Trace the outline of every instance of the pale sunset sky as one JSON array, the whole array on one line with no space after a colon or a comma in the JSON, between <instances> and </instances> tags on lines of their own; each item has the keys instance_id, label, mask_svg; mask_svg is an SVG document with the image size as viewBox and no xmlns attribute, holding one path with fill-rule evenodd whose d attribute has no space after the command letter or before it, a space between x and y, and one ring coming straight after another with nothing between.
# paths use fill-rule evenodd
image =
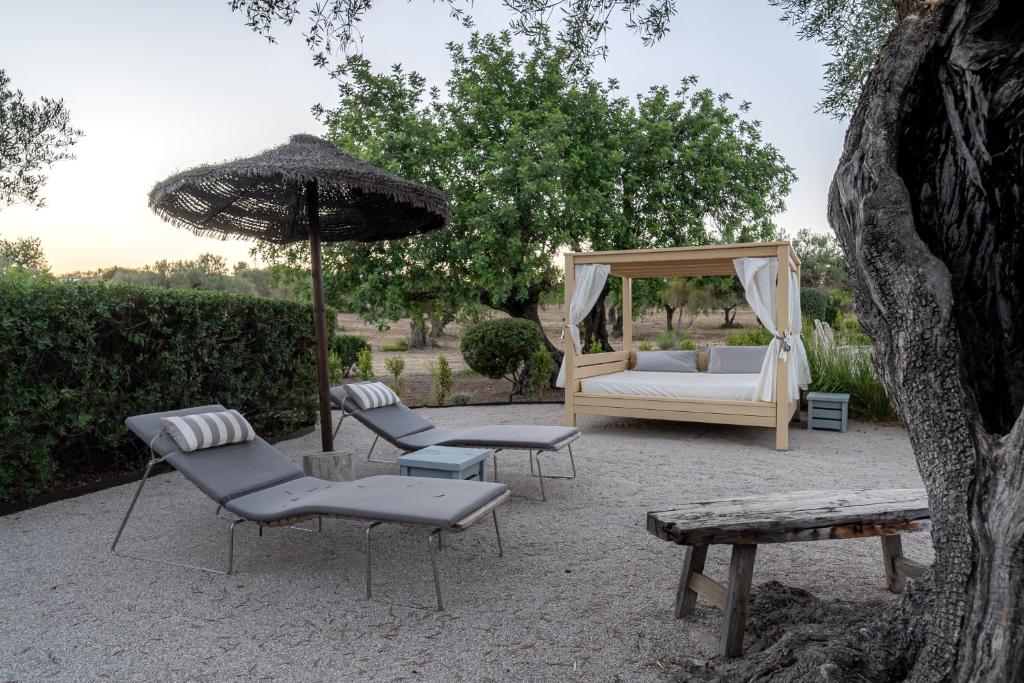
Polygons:
<instances>
[{"instance_id":1,"label":"pale sunset sky","mask_svg":"<svg viewBox=\"0 0 1024 683\"><path fill-rule=\"evenodd\" d=\"M147 208L147 194L154 183L186 167L246 155L282 143L294 132L324 133L309 111L315 103L334 106L336 87L324 71L314 67L301 35L302 19L290 30L279 30L275 46L250 31L225 0L3 0L0 4L0 66L29 100L45 95L66 100L74 125L86 133L74 150L78 159L54 165L43 193L48 205L40 210L18 205L0 208L0 238L39 236L55 274L117 265L137 267L162 259L190 259L208 251L225 256L229 264L249 259L250 242L200 238L161 221ZM779 12L762 0L681 0L668 37L650 49L620 24L609 37L610 56L596 68L598 78L618 78L623 94L636 94L655 84L676 85L683 76L697 74L701 85L752 103L751 117L762 121L764 138L778 147L799 178L778 221L784 229L827 231L825 196L840 153L845 125L815 112L828 53L821 45L797 41L793 28L778 21ZM380 0L363 23L364 53L380 71L397 62L424 75L431 85L443 86L450 67L444 43L467 40L469 32L449 17L444 5L425 1ZM496 0L478 0L472 12L480 31L506 28L509 15Z\"/></svg>"}]
</instances>

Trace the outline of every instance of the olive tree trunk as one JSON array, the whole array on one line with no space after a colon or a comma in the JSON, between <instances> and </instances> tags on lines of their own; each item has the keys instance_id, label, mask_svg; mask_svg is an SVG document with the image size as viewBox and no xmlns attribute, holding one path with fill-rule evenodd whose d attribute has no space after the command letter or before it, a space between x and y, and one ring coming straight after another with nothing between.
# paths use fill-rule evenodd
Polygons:
<instances>
[{"instance_id":1,"label":"olive tree trunk","mask_svg":"<svg viewBox=\"0 0 1024 683\"><path fill-rule=\"evenodd\" d=\"M932 510L936 561L919 597L909 597L909 624L913 631L910 673L919 680L1024 681L1024 542L1024 330L1024 35L1024 5L1018 0L941 0L903 3L901 23L883 53L853 119L830 194L829 217L848 257L857 315L873 339L879 372L893 402L907 427Z\"/></svg>"},{"instance_id":2,"label":"olive tree trunk","mask_svg":"<svg viewBox=\"0 0 1024 683\"><path fill-rule=\"evenodd\" d=\"M878 372L907 430L929 495L936 557L932 569L898 600L837 625L830 634L819 628L801 637L799 625L743 660L718 666L717 680L803 680L1024 681L1024 304L1024 3L1019 0L899 0L900 22L884 48L853 117L829 199L829 219L846 252L858 317L872 338ZM832 638L844 641L831 651L821 643ZM855 669L859 678L835 673Z\"/></svg>"}]
</instances>

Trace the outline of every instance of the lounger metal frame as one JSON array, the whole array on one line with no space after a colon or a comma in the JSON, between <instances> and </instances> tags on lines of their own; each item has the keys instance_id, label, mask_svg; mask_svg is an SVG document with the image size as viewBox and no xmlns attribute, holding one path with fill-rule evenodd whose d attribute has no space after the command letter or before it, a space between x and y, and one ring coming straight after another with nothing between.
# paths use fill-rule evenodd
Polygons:
<instances>
[{"instance_id":1,"label":"lounger metal frame","mask_svg":"<svg viewBox=\"0 0 1024 683\"><path fill-rule=\"evenodd\" d=\"M224 576L231 575L234 569L234 537L236 527L244 522L258 525L260 537L264 527L285 527L308 532L313 530L293 526L294 524L312 519L318 519L318 531L322 531L322 521L324 517L369 522L366 528L366 599L372 598L371 577L371 530L384 523L406 526L431 528L429 525L421 525L340 515L314 514L299 515L272 521L253 520L240 517L227 518L219 514L222 506L218 505L215 516L230 522L228 529L226 570L119 552L117 547L120 540L154 466L166 459L153 455L147 465L125 513L110 548L110 553L115 556L182 568L193 569ZM428 533L428 540L438 612L444 610L437 561L437 553L442 547L442 532L457 533L464 531L490 513L493 519L498 546L499 558L504 555L500 529L496 512L497 507L510 498L512 492L507 491L446 529L434 528Z\"/></svg>"},{"instance_id":2,"label":"lounger metal frame","mask_svg":"<svg viewBox=\"0 0 1024 683\"><path fill-rule=\"evenodd\" d=\"M518 450L527 450L529 460L531 476L539 479L542 497L542 501L546 503L546 493L544 485L544 479L573 479L577 476L571 444L581 436L579 432L545 449L520 449L493 447L493 454L492 458L494 483L498 481L498 453L505 451ZM563 448L567 448L571 469L571 474L544 475L542 471L540 453L554 453L559 451ZM366 461L384 464L395 464L394 460L371 458L372 454L381 436L375 433L375 437L366 456ZM354 412L346 411L343 407L336 410L342 414L332 435L336 438L343 424L345 418L354 416ZM418 449L406 449L392 442L387 442L405 453L414 452ZM536 460L536 470L534 465Z\"/></svg>"}]
</instances>

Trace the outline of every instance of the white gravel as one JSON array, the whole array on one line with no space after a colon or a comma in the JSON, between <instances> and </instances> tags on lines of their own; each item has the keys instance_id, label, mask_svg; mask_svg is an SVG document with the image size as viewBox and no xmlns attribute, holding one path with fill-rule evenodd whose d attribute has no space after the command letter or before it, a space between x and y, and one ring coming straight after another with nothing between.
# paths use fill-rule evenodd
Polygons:
<instances>
[{"instance_id":1,"label":"white gravel","mask_svg":"<svg viewBox=\"0 0 1024 683\"><path fill-rule=\"evenodd\" d=\"M605 418L580 418L584 436L575 446L579 478L547 483L549 502L541 504L536 480L529 476L526 454L504 453L498 471L517 496L500 511L506 556L499 559L490 523L448 538L440 562L447 611L435 613L425 532L386 526L375 531L374 600L364 600L363 524L326 519L322 535L270 528L260 539L254 526L241 525L236 540L236 574L226 577L110 556L108 546L135 485L127 485L0 518L0 680L197 680L385 680L654 680L666 677L680 659L714 657L720 613L700 600L695 615L675 622L669 613L684 548L659 541L645 531L645 512L685 501L804 488L913 487L922 485L902 428L853 422L847 434L791 429L791 451L775 452L771 430ZM122 542L122 550L221 566L227 523L214 516L214 504L175 472L151 480ZM764 546L759 550L754 585L775 579L826 596L859 599L886 597L879 542L872 539ZM546 404L425 410L426 417L440 425L500 423L559 424L561 407ZM362 426L347 422L340 439L364 454L372 438ZM927 534L905 537L906 554L925 562L932 558ZM316 433L279 445L291 457L318 450ZM708 574L721 577L727 566L727 548L715 547L708 556ZM392 466L358 462L358 476L395 472ZM564 460L548 456L551 469Z\"/></svg>"}]
</instances>

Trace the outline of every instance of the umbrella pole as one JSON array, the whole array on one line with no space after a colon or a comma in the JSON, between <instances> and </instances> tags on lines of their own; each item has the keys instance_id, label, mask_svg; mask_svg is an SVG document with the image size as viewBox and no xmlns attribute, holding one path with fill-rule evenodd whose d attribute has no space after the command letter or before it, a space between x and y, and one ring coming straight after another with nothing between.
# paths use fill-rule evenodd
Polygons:
<instances>
[{"instance_id":1,"label":"umbrella pole","mask_svg":"<svg viewBox=\"0 0 1024 683\"><path fill-rule=\"evenodd\" d=\"M325 313L323 285L321 240L319 215L318 186L314 180L306 183L305 189L307 216L309 224L309 239L310 243L316 342L316 355L318 375L320 422L322 441L322 450L326 452L333 451L333 441L331 407L329 388L329 372L327 342L327 329Z\"/></svg>"}]
</instances>

